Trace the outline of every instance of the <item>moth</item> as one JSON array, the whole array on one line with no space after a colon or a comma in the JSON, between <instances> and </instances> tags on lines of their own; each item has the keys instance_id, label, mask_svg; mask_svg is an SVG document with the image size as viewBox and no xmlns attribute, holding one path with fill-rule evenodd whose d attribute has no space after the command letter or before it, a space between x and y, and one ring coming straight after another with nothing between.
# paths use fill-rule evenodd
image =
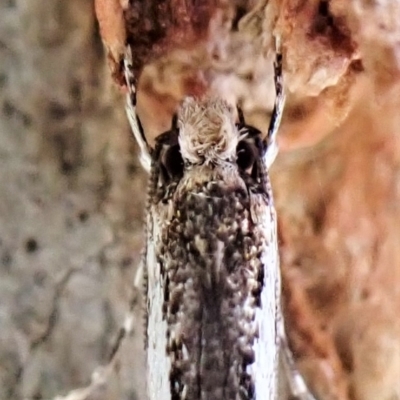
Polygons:
<instances>
[{"instance_id":1,"label":"moth","mask_svg":"<svg viewBox=\"0 0 400 400\"><path fill-rule=\"evenodd\" d=\"M142 151L142 163L150 172L146 218L146 242L141 270L135 285L144 280L146 311L147 381L150 400L272 400L278 398L279 359L283 359L283 368L291 386L291 394L300 399L312 399L294 365L286 341L280 304L281 288L277 239L276 216L268 170L276 155L276 136L284 104L282 77L282 57L278 52L275 64L275 78L276 100L268 131L264 133L246 123L240 108L234 108L220 98L184 99L172 121L171 128L158 137L154 149L149 146L136 112L136 84L131 65L131 53L128 47L125 59L125 73L129 91L127 105L128 116L135 136Z\"/></svg>"}]
</instances>

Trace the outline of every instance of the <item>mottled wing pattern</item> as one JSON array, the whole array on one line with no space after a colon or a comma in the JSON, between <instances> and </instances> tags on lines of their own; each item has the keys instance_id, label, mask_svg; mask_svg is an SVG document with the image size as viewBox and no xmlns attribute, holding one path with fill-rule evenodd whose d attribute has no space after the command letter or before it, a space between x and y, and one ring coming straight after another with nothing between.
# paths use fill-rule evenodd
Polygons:
<instances>
[{"instance_id":1,"label":"mottled wing pattern","mask_svg":"<svg viewBox=\"0 0 400 400\"><path fill-rule=\"evenodd\" d=\"M160 389L152 395L159 400L158 393L168 393L171 399L206 400L275 399L278 343L276 324L280 291L278 256L276 245L276 221L268 177L263 158L265 149L258 130L244 128L234 123L234 111L221 100L198 101L190 98L182 105L176 127L160 137L152 157L150 203L148 213L148 246L146 263L149 268L147 284L148 298L148 321L147 325L149 384Z\"/></svg>"},{"instance_id":2,"label":"mottled wing pattern","mask_svg":"<svg viewBox=\"0 0 400 400\"><path fill-rule=\"evenodd\" d=\"M160 137L155 151L150 148L136 112L136 78L133 73L131 46L127 46L124 62L124 69L128 91L127 98L127 112L134 135L141 149L141 160L145 169L151 172L144 258L137 276L144 276L147 305L146 319L148 350L148 386L151 399L190 398L206 398L210 392L217 397L233 388L236 392L232 398L275 399L276 374L280 371L279 382L287 385L292 399L314 400L297 369L287 342L279 301L280 289L275 215L267 173L277 153L276 137L285 102L279 37L277 37L274 69L276 97L269 128L260 146L259 131L246 125L240 108L238 112L239 123L234 130L226 120L232 120L216 102L181 108L180 128L174 122L171 131ZM197 235L197 226L192 230L192 207L187 204L194 204L197 210L212 210L200 220L205 224L198 230L208 233L194 244L184 238L182 229ZM228 221L234 221L239 228L224 237L219 230ZM130 326L135 305L138 301L137 280L128 321ZM220 165L219 174L210 174L210 170L197 168L202 165ZM257 276L259 289L251 291L258 262L263 266ZM113 358L127 330L124 326L111 354ZM227 364L231 358L234 364L229 371L217 369ZM276 357L279 348L283 368L278 370ZM245 212L235 213L230 209L239 203ZM199 182L180 179L191 174L192 178L202 176ZM241 255L243 265L235 264L235 252ZM219 109L219 117L206 112L208 106L212 112ZM197 254L198 263L188 273L187 266L192 267ZM226 280L222 286L216 279L224 276ZM222 332L222 338L205 340ZM251 277L248 283L243 283L245 273ZM233 183L231 164L234 176L242 178ZM233 341L231 335L239 340L226 351ZM218 386L223 376L226 380L223 387ZM260 249L254 258L253 251L258 245ZM177 254L190 261L180 262ZM228 193L231 201L227 201L222 193ZM228 356L233 349L238 357ZM233 287L239 288L237 293L233 293ZM215 347L220 352L210 353ZM231 322L215 321L220 318ZM215 141L218 130L220 138Z\"/></svg>"}]
</instances>

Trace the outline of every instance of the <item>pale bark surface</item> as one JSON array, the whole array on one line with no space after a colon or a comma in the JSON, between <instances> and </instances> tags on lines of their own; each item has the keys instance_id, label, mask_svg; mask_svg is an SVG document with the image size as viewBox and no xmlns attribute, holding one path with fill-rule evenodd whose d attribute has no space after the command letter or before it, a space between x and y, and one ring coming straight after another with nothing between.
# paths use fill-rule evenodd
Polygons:
<instances>
[{"instance_id":1,"label":"pale bark surface","mask_svg":"<svg viewBox=\"0 0 400 400\"><path fill-rule=\"evenodd\" d=\"M1 70L0 163L0 258L0 396L1 400L36 399L49 399L70 389L87 384L95 367L105 362L127 308L133 273L138 261L142 238L141 221L145 180L138 163L120 95L110 81L100 38L96 32L94 10L90 1L37 1L4 1L0 3L0 66ZM144 383L139 372L125 376L126 372L144 361L140 336L123 351L130 356L122 361L125 368L118 379L112 380L104 399L127 399L142 398Z\"/></svg>"},{"instance_id":2,"label":"pale bark surface","mask_svg":"<svg viewBox=\"0 0 400 400\"><path fill-rule=\"evenodd\" d=\"M230 101L240 100L248 120L261 128L268 126L268 112L273 102L271 31L281 34L284 53L288 102L279 139L282 147L272 177L279 219L289 333L300 367L321 399L390 400L399 399L400 353L400 246L400 158L399 113L400 67L399 63L400 9L397 1L286 1L278 2L236 1L234 5L241 14L252 11L232 32L229 23L239 13L223 4L209 21L212 33L203 43L192 38L205 27L187 37L192 44L183 51L172 51L183 36L155 49L158 56L169 54L156 62L144 51L142 60L148 64L140 79L139 110L147 131L153 136L170 126L170 116L179 100L187 93L225 93ZM120 96L111 84L96 30L92 4L80 1L1 1L0 6L0 257L0 399L47 398L89 383L93 369L106 361L107 352L126 311L132 273L139 258L141 239L141 213L146 183L135 158ZM99 398L143 399L144 369L141 339L126 343L121 366ZM125 30L118 29L107 43L116 78ZM127 2L114 0L114 12ZM125 20L117 11L114 27Z\"/></svg>"}]
</instances>

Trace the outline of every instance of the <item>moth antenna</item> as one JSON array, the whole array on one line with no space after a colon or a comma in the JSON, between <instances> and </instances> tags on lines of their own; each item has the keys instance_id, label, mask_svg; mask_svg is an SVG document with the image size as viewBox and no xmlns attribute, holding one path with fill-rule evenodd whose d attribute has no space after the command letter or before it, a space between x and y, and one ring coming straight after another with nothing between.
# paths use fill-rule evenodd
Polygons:
<instances>
[{"instance_id":1,"label":"moth antenna","mask_svg":"<svg viewBox=\"0 0 400 400\"><path fill-rule=\"evenodd\" d=\"M151 159L150 155L151 151L150 147L147 142L141 122L136 112L136 107L137 99L136 92L137 80L134 74L131 49L129 45L126 46L124 61L124 70L125 78L128 90L128 93L126 97L126 111L132 131L141 151L140 160L145 170L149 173L151 164Z\"/></svg>"},{"instance_id":2,"label":"moth antenna","mask_svg":"<svg viewBox=\"0 0 400 400\"><path fill-rule=\"evenodd\" d=\"M282 69L282 60L283 62L279 36L276 39L276 56L274 64L274 79L276 96L274 105L266 138L264 139L267 150L265 157L267 168L271 166L276 157L278 150L276 139L277 133L279 129L285 102L285 98Z\"/></svg>"}]
</instances>

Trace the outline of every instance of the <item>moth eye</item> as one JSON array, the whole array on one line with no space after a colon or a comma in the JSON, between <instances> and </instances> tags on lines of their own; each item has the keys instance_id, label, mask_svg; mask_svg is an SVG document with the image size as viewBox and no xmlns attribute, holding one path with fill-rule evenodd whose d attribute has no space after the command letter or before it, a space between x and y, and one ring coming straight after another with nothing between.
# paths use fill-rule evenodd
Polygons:
<instances>
[{"instance_id":1,"label":"moth eye","mask_svg":"<svg viewBox=\"0 0 400 400\"><path fill-rule=\"evenodd\" d=\"M161 161L165 171L169 179L173 179L180 178L183 174L184 164L182 156L179 145L175 144L167 147L163 153Z\"/></svg>"},{"instance_id":2,"label":"moth eye","mask_svg":"<svg viewBox=\"0 0 400 400\"><path fill-rule=\"evenodd\" d=\"M245 140L243 140L238 143L237 150L237 159L236 161L239 168L246 171L252 168L256 160L257 154L257 150L254 144Z\"/></svg>"}]
</instances>

